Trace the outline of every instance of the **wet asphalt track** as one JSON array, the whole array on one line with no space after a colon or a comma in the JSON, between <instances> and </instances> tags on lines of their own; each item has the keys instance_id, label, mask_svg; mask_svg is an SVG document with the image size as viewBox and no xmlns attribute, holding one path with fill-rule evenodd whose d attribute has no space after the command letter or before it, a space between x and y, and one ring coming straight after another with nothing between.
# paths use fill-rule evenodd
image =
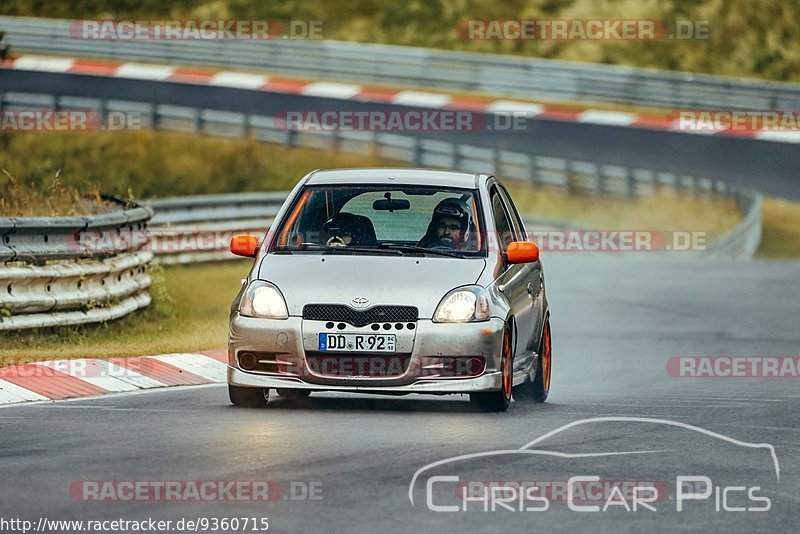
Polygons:
<instances>
[{"instance_id":1,"label":"wet asphalt track","mask_svg":"<svg viewBox=\"0 0 800 534\"><path fill-rule=\"evenodd\" d=\"M265 410L234 408L227 403L225 387L213 386L0 409L0 517L64 519L170 519L207 517L266 516L274 532L353 532L618 531L792 531L800 518L800 379L690 379L669 377L665 362L675 355L797 355L800 351L798 320L800 265L794 263L629 261L594 258L549 258L545 265L553 316L554 389L548 404L530 407L514 403L506 414L477 414L462 397L373 397L327 393L301 403L277 399ZM687 423L745 442L773 444L780 464L780 482L763 450L745 449L686 429L646 423L612 422L591 424L569 430L539 444L538 448L566 452L657 450L647 455L583 458L541 456L521 461L505 455L478 462L462 462L436 472L473 480L510 479L562 480L575 475L595 475L614 480L659 480L674 488L675 475L706 475L717 484L759 486L772 503L767 513L715 512L713 500L691 503L679 515L670 499L658 501L656 511L627 512L618 506L604 513L578 513L555 499L548 510L536 512L480 511L446 513L427 510L424 484L415 488L415 507L409 502L409 484L416 469L451 456L501 449L515 449L549 431L579 419L601 416L639 416ZM269 503L80 502L70 499L69 484L81 480L213 480L278 480L286 490L290 481L321 481L322 501L279 500Z\"/></svg>"}]
</instances>

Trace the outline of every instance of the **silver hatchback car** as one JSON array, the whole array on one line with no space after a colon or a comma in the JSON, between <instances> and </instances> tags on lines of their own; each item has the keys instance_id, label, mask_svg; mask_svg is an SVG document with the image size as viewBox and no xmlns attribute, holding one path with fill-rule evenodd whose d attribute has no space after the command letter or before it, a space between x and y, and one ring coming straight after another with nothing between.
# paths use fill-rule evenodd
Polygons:
<instances>
[{"instance_id":1,"label":"silver hatchback car","mask_svg":"<svg viewBox=\"0 0 800 534\"><path fill-rule=\"evenodd\" d=\"M551 337L543 271L536 244L526 241L525 226L504 186L493 176L422 169L365 168L315 171L304 177L289 195L263 241L254 236L235 236L231 243L232 253L256 258L251 271L233 303L230 317L228 384L231 403L242 406L267 405L271 388L284 397L303 398L315 391L338 391L380 394L468 394L475 405L487 411L506 411L512 398L524 402L544 402L549 394L551 371Z\"/></svg>"}]
</instances>

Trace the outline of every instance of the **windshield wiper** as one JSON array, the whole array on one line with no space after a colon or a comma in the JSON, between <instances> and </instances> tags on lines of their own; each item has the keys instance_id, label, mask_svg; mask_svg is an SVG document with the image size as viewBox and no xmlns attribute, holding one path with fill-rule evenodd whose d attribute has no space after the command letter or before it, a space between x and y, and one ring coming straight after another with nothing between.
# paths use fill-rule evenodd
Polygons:
<instances>
[{"instance_id":1,"label":"windshield wiper","mask_svg":"<svg viewBox=\"0 0 800 534\"><path fill-rule=\"evenodd\" d=\"M314 243L304 243L300 245L299 250L306 250L321 251L325 253L375 253L379 254L392 253L402 254L402 252L389 249L382 249L374 247L345 246L341 247L331 247L326 245Z\"/></svg>"},{"instance_id":2,"label":"windshield wiper","mask_svg":"<svg viewBox=\"0 0 800 534\"><path fill-rule=\"evenodd\" d=\"M408 252L415 253L430 254L458 258L465 258L465 256L459 252L425 248L418 246L385 242L378 245L379 249L396 250L402 253Z\"/></svg>"}]
</instances>

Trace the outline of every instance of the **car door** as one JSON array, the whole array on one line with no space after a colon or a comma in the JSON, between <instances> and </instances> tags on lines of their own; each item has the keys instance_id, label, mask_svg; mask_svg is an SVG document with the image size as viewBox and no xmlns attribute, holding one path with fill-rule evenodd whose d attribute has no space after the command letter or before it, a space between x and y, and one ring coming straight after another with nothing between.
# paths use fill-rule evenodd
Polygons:
<instances>
[{"instance_id":1,"label":"car door","mask_svg":"<svg viewBox=\"0 0 800 534\"><path fill-rule=\"evenodd\" d=\"M530 264L529 280L528 281L531 285L530 294L533 307L531 314L532 318L531 331L531 336L529 343L530 350L538 350L541 337L545 311L544 294L544 271L541 260ZM499 184L507 206L511 208L512 222L514 222L519 230L519 241L528 241L528 234L523 221L511 196L503 185Z\"/></svg>"},{"instance_id":2,"label":"car door","mask_svg":"<svg viewBox=\"0 0 800 534\"><path fill-rule=\"evenodd\" d=\"M533 332L532 298L529 289L531 285L531 264L507 264L498 278L497 284L503 286L503 293L510 302L515 320L516 335L515 348L515 369L524 368L530 361L530 339ZM491 208L497 237L501 251L505 252L509 244L514 241L519 240L520 236L514 222L499 185L495 183L490 186L489 193Z\"/></svg>"}]
</instances>

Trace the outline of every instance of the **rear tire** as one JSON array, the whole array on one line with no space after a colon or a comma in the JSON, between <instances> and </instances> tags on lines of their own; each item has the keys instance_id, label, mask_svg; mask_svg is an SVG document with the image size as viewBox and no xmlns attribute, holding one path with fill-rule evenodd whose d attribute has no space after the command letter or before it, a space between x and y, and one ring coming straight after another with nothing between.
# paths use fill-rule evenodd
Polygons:
<instances>
[{"instance_id":1,"label":"rear tire","mask_svg":"<svg viewBox=\"0 0 800 534\"><path fill-rule=\"evenodd\" d=\"M292 400L299 400L308 398L311 394L311 390L301 389L277 389L277 394L281 397Z\"/></svg>"},{"instance_id":2,"label":"rear tire","mask_svg":"<svg viewBox=\"0 0 800 534\"><path fill-rule=\"evenodd\" d=\"M260 388L242 387L230 385L228 387L230 401L233 405L243 407L263 407L267 406L269 398L269 388Z\"/></svg>"},{"instance_id":3,"label":"rear tire","mask_svg":"<svg viewBox=\"0 0 800 534\"><path fill-rule=\"evenodd\" d=\"M480 410L488 412L503 412L507 410L510 404L512 395L512 383L513 377L512 373L513 359L512 339L510 326L506 324L504 331L502 351L501 370L502 379L501 384L501 390L494 392L482 392L470 394L470 402Z\"/></svg>"},{"instance_id":4,"label":"rear tire","mask_svg":"<svg viewBox=\"0 0 800 534\"><path fill-rule=\"evenodd\" d=\"M515 401L527 403L543 403L548 398L551 380L552 366L552 350L550 325L548 319L545 324L539 349L539 355L536 374L534 380L527 379L524 383L514 388L513 393Z\"/></svg>"}]
</instances>

